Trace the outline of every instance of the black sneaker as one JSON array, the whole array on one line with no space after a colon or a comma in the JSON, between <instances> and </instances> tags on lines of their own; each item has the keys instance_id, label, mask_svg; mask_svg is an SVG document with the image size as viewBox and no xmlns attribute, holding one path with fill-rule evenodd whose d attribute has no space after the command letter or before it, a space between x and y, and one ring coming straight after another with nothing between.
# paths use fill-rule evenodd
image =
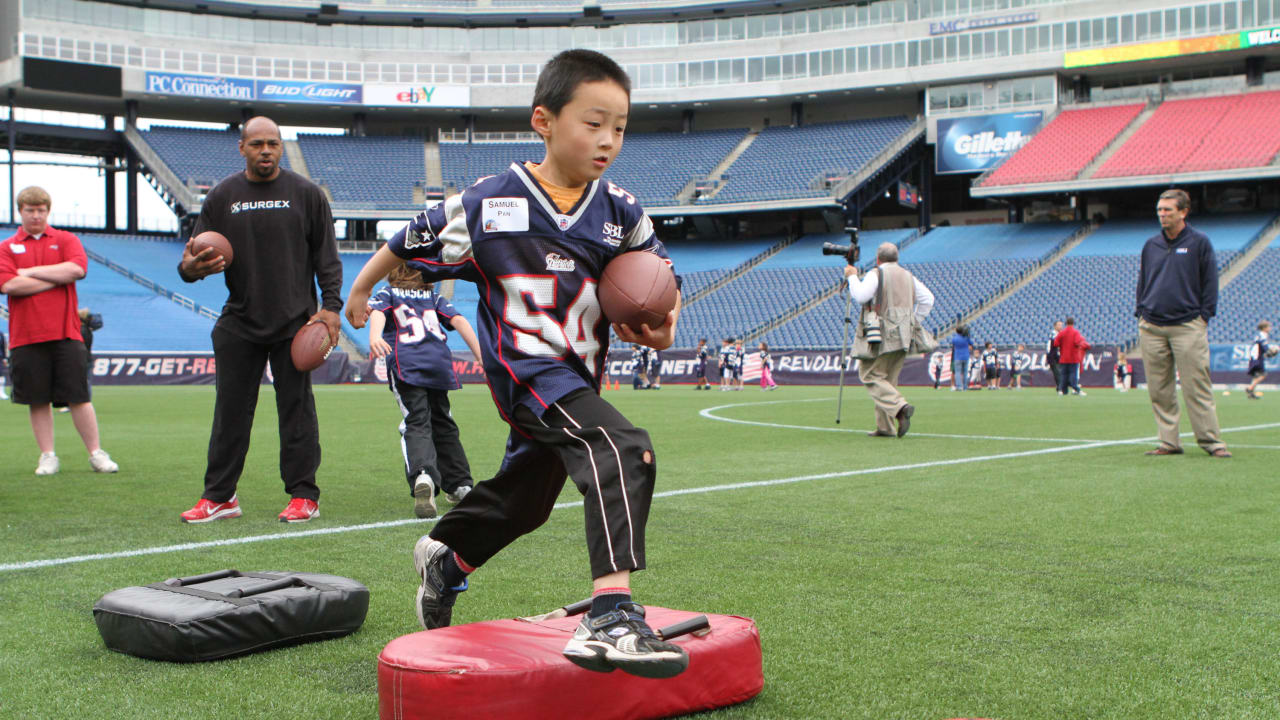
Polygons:
<instances>
[{"instance_id":1,"label":"black sneaker","mask_svg":"<svg viewBox=\"0 0 1280 720\"><path fill-rule=\"evenodd\" d=\"M615 668L637 676L649 678L668 678L679 674L687 668L689 659L685 651L674 644L660 640L645 621L643 606L630 602L619 603L616 610L598 617L584 616L562 653L579 667L596 672L612 672Z\"/></svg>"},{"instance_id":2,"label":"black sneaker","mask_svg":"<svg viewBox=\"0 0 1280 720\"><path fill-rule=\"evenodd\" d=\"M416 596L417 615L422 627L428 630L449 626L451 622L452 608L459 592L465 591L468 587L468 582L464 580L460 586L448 587L443 578L443 562L448 553L452 552L450 547L425 535L417 542L413 552L415 568L422 581Z\"/></svg>"}]
</instances>

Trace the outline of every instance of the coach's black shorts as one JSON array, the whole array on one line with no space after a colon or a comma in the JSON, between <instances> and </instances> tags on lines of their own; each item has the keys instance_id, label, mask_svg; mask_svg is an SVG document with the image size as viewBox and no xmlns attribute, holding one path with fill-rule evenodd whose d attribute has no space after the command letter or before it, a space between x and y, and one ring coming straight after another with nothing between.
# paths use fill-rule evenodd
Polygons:
<instances>
[{"instance_id":1,"label":"coach's black shorts","mask_svg":"<svg viewBox=\"0 0 1280 720\"><path fill-rule=\"evenodd\" d=\"M90 402L90 392L87 374L88 364L88 354L83 343L77 340L66 339L19 346L10 350L11 376L13 388L12 398L14 403L30 405L42 405L56 402L70 405Z\"/></svg>"}]
</instances>

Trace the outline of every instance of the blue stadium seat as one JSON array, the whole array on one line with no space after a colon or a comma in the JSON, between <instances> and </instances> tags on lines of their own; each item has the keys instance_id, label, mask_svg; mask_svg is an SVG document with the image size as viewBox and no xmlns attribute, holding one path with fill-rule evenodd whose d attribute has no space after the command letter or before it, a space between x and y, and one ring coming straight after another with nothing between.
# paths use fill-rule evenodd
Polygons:
<instances>
[{"instance_id":1,"label":"blue stadium seat","mask_svg":"<svg viewBox=\"0 0 1280 720\"><path fill-rule=\"evenodd\" d=\"M825 196L828 190L812 188L823 174L841 176L857 171L913 124L910 119L901 116L792 127L766 127L728 169L726 186L713 197L702 202L711 204Z\"/></svg>"},{"instance_id":2,"label":"blue stadium seat","mask_svg":"<svg viewBox=\"0 0 1280 720\"><path fill-rule=\"evenodd\" d=\"M377 209L396 210L414 206L413 187L425 183L426 172L423 140L419 138L378 136L361 137L299 134L298 143L313 181L328 188L336 205L356 205Z\"/></svg>"},{"instance_id":3,"label":"blue stadium seat","mask_svg":"<svg viewBox=\"0 0 1280 720\"><path fill-rule=\"evenodd\" d=\"M235 131L171 127L156 125L145 131L140 131L142 136L168 167L184 182L190 185L211 187L230 175L245 171L245 161L238 151L239 133ZM292 169L287 156L282 154L281 167Z\"/></svg>"}]
</instances>

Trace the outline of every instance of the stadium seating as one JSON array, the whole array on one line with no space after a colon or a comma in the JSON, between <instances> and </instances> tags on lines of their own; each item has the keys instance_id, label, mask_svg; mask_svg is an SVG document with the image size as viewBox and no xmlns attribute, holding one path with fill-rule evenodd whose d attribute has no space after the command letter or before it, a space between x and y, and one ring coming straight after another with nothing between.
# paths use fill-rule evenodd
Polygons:
<instances>
[{"instance_id":1,"label":"stadium seating","mask_svg":"<svg viewBox=\"0 0 1280 720\"><path fill-rule=\"evenodd\" d=\"M104 328L94 334L94 351L212 351L210 336L214 321L179 305L100 263L90 260L87 276L76 285L79 305L103 316Z\"/></svg>"},{"instance_id":2,"label":"stadium seating","mask_svg":"<svg viewBox=\"0 0 1280 720\"><path fill-rule=\"evenodd\" d=\"M1211 342L1238 343L1250 341L1256 332L1256 324L1263 319L1269 319L1275 326L1280 324L1280 272L1280 238L1275 238L1269 246L1220 291L1218 313L1209 325L1209 338ZM1273 341L1277 337L1273 330Z\"/></svg>"},{"instance_id":3,"label":"stadium seating","mask_svg":"<svg viewBox=\"0 0 1280 720\"><path fill-rule=\"evenodd\" d=\"M844 176L862 167L912 125L911 119L899 116L792 127L766 127L729 168L725 178L728 184L712 197L699 201L713 204L749 201L759 201L823 196L829 192L820 185L822 175Z\"/></svg>"},{"instance_id":4,"label":"stadium seating","mask_svg":"<svg viewBox=\"0 0 1280 720\"><path fill-rule=\"evenodd\" d=\"M1090 342L1097 344L1127 344L1136 338L1136 323L1133 317L1134 299L1141 248L1159 229L1154 222L1146 220L1113 220L1104 224L1033 281L1014 293L974 321L971 328L974 341L992 341L1002 345L1044 342L1054 319L1073 316L1078 328ZM1209 235L1217 250L1217 262L1220 269L1228 264L1261 233L1275 216L1269 213L1251 213L1239 215L1192 217L1192 224ZM1227 305L1223 299L1219 310Z\"/></svg>"},{"instance_id":5,"label":"stadium seating","mask_svg":"<svg viewBox=\"0 0 1280 720\"><path fill-rule=\"evenodd\" d=\"M607 179L636 196L643 206L666 206L674 204L676 196L690 180L705 177L736 145L746 133L745 129L700 131L685 133L631 133L626 135L623 148L606 174ZM540 162L545 154L543 142L537 141L501 143L440 143L442 172L446 184L461 190L474 183L478 178L503 171L513 162Z\"/></svg>"},{"instance_id":6,"label":"stadium seating","mask_svg":"<svg viewBox=\"0 0 1280 720\"><path fill-rule=\"evenodd\" d=\"M1222 121L1205 135L1203 141L1180 168L1180 172L1208 171L1232 168L1258 167L1270 164L1280 150L1280 91L1244 94L1233 108L1223 116Z\"/></svg>"},{"instance_id":7,"label":"stadium seating","mask_svg":"<svg viewBox=\"0 0 1280 720\"><path fill-rule=\"evenodd\" d=\"M223 277L219 274L191 284L181 281L176 269L182 257L183 244L171 238L159 238L85 233L79 236L86 249L103 257L176 293L183 295L219 314L226 301L228 293Z\"/></svg>"},{"instance_id":8,"label":"stadium seating","mask_svg":"<svg viewBox=\"0 0 1280 720\"><path fill-rule=\"evenodd\" d=\"M336 205L356 205L378 209L397 210L414 205L413 187L424 184L426 175L423 142L420 138L377 136L361 137L299 134L298 143L313 181L328 188Z\"/></svg>"},{"instance_id":9,"label":"stadium seating","mask_svg":"<svg viewBox=\"0 0 1280 720\"><path fill-rule=\"evenodd\" d=\"M245 159L238 153L239 132L231 131L170 127L158 125L141 132L142 136L168 167L184 182L192 186L211 187L230 175L245 171ZM281 167L292 169L287 155L282 154Z\"/></svg>"},{"instance_id":10,"label":"stadium seating","mask_svg":"<svg viewBox=\"0 0 1280 720\"><path fill-rule=\"evenodd\" d=\"M1235 112L1243 96L1232 95L1228 96L1165 101L1143 124L1094 174L1095 178L1121 177L1179 172L1204 143L1207 136L1230 114ZM1227 142L1220 148L1206 148L1207 152L1223 152L1225 156L1235 158L1238 153L1229 149L1237 142Z\"/></svg>"},{"instance_id":11,"label":"stadium seating","mask_svg":"<svg viewBox=\"0 0 1280 720\"><path fill-rule=\"evenodd\" d=\"M842 281L843 262L837 257L824 257L819 249L824 242L848 243L848 235L840 233L802 237L727 284L686 309L682 314L676 341L678 347L694 346L699 338L723 338L731 335L737 337L820 296ZM915 236L915 230L866 231L860 234L859 243L862 248L862 264L865 268L874 262L875 247L884 242L902 243Z\"/></svg>"},{"instance_id":12,"label":"stadium seating","mask_svg":"<svg viewBox=\"0 0 1280 720\"><path fill-rule=\"evenodd\" d=\"M1144 106L1140 104L1063 111L1034 135L1031 141L997 168L981 185L988 186L1061 181L1076 178L1093 159L1140 114Z\"/></svg>"}]
</instances>

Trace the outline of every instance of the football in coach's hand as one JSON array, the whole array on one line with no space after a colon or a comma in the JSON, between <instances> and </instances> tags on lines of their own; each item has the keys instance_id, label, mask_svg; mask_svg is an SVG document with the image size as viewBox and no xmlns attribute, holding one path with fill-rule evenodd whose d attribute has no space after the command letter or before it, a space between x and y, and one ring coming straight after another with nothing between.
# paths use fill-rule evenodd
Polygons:
<instances>
[{"instance_id":1,"label":"football in coach's hand","mask_svg":"<svg viewBox=\"0 0 1280 720\"><path fill-rule=\"evenodd\" d=\"M296 333L291 346L291 357L296 369L302 372L309 372L321 366L329 355L333 347L331 343L327 326L322 322L313 322L305 325Z\"/></svg>"},{"instance_id":2,"label":"football in coach's hand","mask_svg":"<svg viewBox=\"0 0 1280 720\"><path fill-rule=\"evenodd\" d=\"M644 251L624 252L612 259L604 268L597 293L603 313L611 323L623 324L638 333L643 323L653 330L664 325L668 314L675 308L677 293L676 279L667 261L653 253Z\"/></svg>"},{"instance_id":3,"label":"football in coach's hand","mask_svg":"<svg viewBox=\"0 0 1280 720\"><path fill-rule=\"evenodd\" d=\"M233 262L234 254L230 242L225 236L215 231L206 231L193 238L193 254L197 255L207 248L213 248L216 254L223 256L227 267Z\"/></svg>"}]
</instances>

